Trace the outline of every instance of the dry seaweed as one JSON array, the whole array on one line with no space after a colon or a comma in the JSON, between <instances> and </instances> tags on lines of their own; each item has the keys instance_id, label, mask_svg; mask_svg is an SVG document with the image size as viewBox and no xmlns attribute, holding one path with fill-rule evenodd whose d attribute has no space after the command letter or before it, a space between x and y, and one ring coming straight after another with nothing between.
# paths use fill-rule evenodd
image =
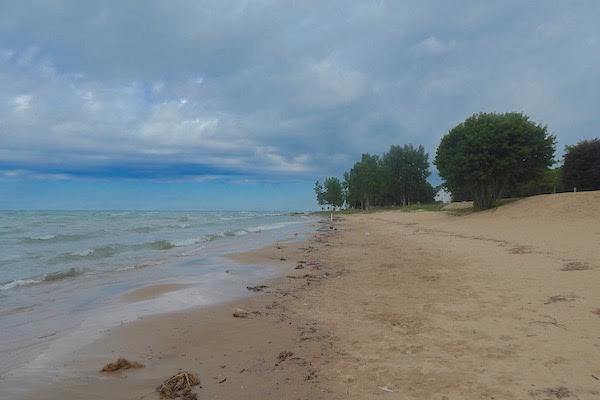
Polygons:
<instances>
[{"instance_id":1,"label":"dry seaweed","mask_svg":"<svg viewBox=\"0 0 600 400\"><path fill-rule=\"evenodd\" d=\"M192 373L182 371L165 380L161 385L156 388L157 391L163 399L172 399L181 398L187 400L193 400L197 398L196 394L192 392L192 387L199 385L200 383L199 379Z\"/></svg>"},{"instance_id":2,"label":"dry seaweed","mask_svg":"<svg viewBox=\"0 0 600 400\"><path fill-rule=\"evenodd\" d=\"M106 364L102 369L101 372L115 372L120 370L129 369L135 369L142 368L145 366L137 362L130 361L125 358L119 357L117 361Z\"/></svg>"},{"instance_id":3,"label":"dry seaweed","mask_svg":"<svg viewBox=\"0 0 600 400\"><path fill-rule=\"evenodd\" d=\"M269 287L265 285L258 285L256 286L246 286L247 290L257 292L261 292L265 289Z\"/></svg>"},{"instance_id":4,"label":"dry seaweed","mask_svg":"<svg viewBox=\"0 0 600 400\"><path fill-rule=\"evenodd\" d=\"M279 363L283 362L284 361L290 357L293 356L294 353L289 351L281 351L277 358Z\"/></svg>"}]
</instances>

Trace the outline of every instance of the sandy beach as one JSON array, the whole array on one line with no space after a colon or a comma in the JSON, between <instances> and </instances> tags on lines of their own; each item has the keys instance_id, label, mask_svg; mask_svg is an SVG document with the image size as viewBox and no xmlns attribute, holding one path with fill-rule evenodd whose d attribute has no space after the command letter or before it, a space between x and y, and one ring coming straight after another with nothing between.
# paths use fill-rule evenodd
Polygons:
<instances>
[{"instance_id":1,"label":"sandy beach","mask_svg":"<svg viewBox=\"0 0 600 400\"><path fill-rule=\"evenodd\" d=\"M529 399L600 399L600 192L538 196L516 201L490 211L458 215L448 212L408 212L389 211L339 216L331 225L324 219L311 239L298 243L280 242L258 251L230 256L238 262L270 264L282 269L281 277L249 291L250 296L237 302L148 317L113 329L92 344L77 351L63 366L73 374L46 380L22 382L22 392L11 392L15 398L157 399L156 386L182 368L197 374L201 384L194 389L200 399ZM121 356L145 364L144 368L108 373L99 372L103 365ZM122 297L125 302L178 290L178 286L154 285ZM235 309L246 311L243 318L232 317Z\"/></svg>"}]
</instances>

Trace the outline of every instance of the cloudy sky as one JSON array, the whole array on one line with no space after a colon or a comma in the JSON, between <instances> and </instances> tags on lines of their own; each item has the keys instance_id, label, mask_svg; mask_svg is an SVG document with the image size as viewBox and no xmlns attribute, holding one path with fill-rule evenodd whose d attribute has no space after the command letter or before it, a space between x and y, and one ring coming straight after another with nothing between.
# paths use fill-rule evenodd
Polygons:
<instances>
[{"instance_id":1,"label":"cloudy sky","mask_svg":"<svg viewBox=\"0 0 600 400\"><path fill-rule=\"evenodd\" d=\"M166 1L1 1L0 10L0 208L168 208L197 209L313 209L313 180L329 175L341 175L363 152L382 153L392 144L423 144L432 156L442 135L457 123L478 111L521 111L546 124L559 140L558 148L600 134L600 1L587 1L223 1L174 0Z\"/></svg>"}]
</instances>

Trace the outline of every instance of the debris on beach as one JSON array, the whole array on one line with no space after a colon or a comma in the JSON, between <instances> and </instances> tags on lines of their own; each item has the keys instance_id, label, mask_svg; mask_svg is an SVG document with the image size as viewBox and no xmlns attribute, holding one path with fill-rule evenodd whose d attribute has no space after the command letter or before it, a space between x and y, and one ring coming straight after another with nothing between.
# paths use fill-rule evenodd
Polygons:
<instances>
[{"instance_id":1,"label":"debris on beach","mask_svg":"<svg viewBox=\"0 0 600 400\"><path fill-rule=\"evenodd\" d=\"M200 383L199 379L192 373L182 371L165 380L161 385L156 388L156 390L160 395L162 399L172 399L181 398L185 400L193 400L197 399L197 395L192 392L192 387L199 385Z\"/></svg>"},{"instance_id":2,"label":"debris on beach","mask_svg":"<svg viewBox=\"0 0 600 400\"><path fill-rule=\"evenodd\" d=\"M575 301L578 297L573 294L568 294L570 295L558 295L552 296L543 304L549 304L559 302Z\"/></svg>"},{"instance_id":3,"label":"debris on beach","mask_svg":"<svg viewBox=\"0 0 600 400\"><path fill-rule=\"evenodd\" d=\"M281 351L277 358L278 359L278 363L280 363L284 361L290 357L293 356L294 353L293 353L289 351Z\"/></svg>"},{"instance_id":4,"label":"debris on beach","mask_svg":"<svg viewBox=\"0 0 600 400\"><path fill-rule=\"evenodd\" d=\"M572 261L565 264L561 270L562 271L578 271L591 270L592 268L589 264L581 262L576 261Z\"/></svg>"},{"instance_id":5,"label":"debris on beach","mask_svg":"<svg viewBox=\"0 0 600 400\"><path fill-rule=\"evenodd\" d=\"M250 315L250 313L240 308L235 308L232 315L236 318L248 318Z\"/></svg>"},{"instance_id":6,"label":"debris on beach","mask_svg":"<svg viewBox=\"0 0 600 400\"><path fill-rule=\"evenodd\" d=\"M395 391L386 387L377 387L381 390L385 392L392 393L396 392Z\"/></svg>"},{"instance_id":7,"label":"debris on beach","mask_svg":"<svg viewBox=\"0 0 600 400\"><path fill-rule=\"evenodd\" d=\"M265 285L258 285L256 286L246 286L247 290L255 292L261 292L265 289L269 287Z\"/></svg>"},{"instance_id":8,"label":"debris on beach","mask_svg":"<svg viewBox=\"0 0 600 400\"><path fill-rule=\"evenodd\" d=\"M317 377L317 371L314 369L309 369L308 373L307 374L304 378L304 381L308 382L309 381L314 381Z\"/></svg>"},{"instance_id":9,"label":"debris on beach","mask_svg":"<svg viewBox=\"0 0 600 400\"><path fill-rule=\"evenodd\" d=\"M259 311L252 311L250 312L240 308L235 308L233 311L232 316L236 318L250 318L261 315L263 314Z\"/></svg>"},{"instance_id":10,"label":"debris on beach","mask_svg":"<svg viewBox=\"0 0 600 400\"><path fill-rule=\"evenodd\" d=\"M145 366L137 362L133 362L126 359L127 358L119 357L117 361L106 364L101 370L101 372L115 372L119 370L130 369L137 369L142 368Z\"/></svg>"},{"instance_id":11,"label":"debris on beach","mask_svg":"<svg viewBox=\"0 0 600 400\"><path fill-rule=\"evenodd\" d=\"M304 269L304 265L303 264L299 264L294 268L298 270L299 269Z\"/></svg>"},{"instance_id":12,"label":"debris on beach","mask_svg":"<svg viewBox=\"0 0 600 400\"><path fill-rule=\"evenodd\" d=\"M288 275L287 278L294 279L305 279L317 278L315 275L311 274L306 274L298 276L292 275Z\"/></svg>"},{"instance_id":13,"label":"debris on beach","mask_svg":"<svg viewBox=\"0 0 600 400\"><path fill-rule=\"evenodd\" d=\"M572 397L573 393L565 386L558 386L554 388L547 388L538 390L534 390L529 392L532 397L537 398L542 398L546 399L553 398L559 399Z\"/></svg>"}]
</instances>

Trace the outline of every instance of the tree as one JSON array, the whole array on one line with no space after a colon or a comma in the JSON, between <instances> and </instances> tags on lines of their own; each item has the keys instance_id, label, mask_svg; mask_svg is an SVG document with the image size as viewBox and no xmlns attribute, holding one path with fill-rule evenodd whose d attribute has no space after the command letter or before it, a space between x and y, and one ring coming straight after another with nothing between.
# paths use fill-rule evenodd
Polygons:
<instances>
[{"instance_id":1,"label":"tree","mask_svg":"<svg viewBox=\"0 0 600 400\"><path fill-rule=\"evenodd\" d=\"M564 157L563 174L563 180L566 190L571 190L576 187L579 190L600 190L600 139L596 138L591 140L584 140L573 146L568 146Z\"/></svg>"},{"instance_id":2,"label":"tree","mask_svg":"<svg viewBox=\"0 0 600 400\"><path fill-rule=\"evenodd\" d=\"M370 206L380 193L381 171L380 158L376 155L371 155L365 152L362 156L360 161L356 162L350 171L344 175L345 181L344 185L347 187L347 197L351 205L355 206L359 204L361 209L369 209Z\"/></svg>"},{"instance_id":3,"label":"tree","mask_svg":"<svg viewBox=\"0 0 600 400\"><path fill-rule=\"evenodd\" d=\"M417 202L426 203L430 203L435 202L434 197L436 193L435 187L426 181L422 181L416 189L414 196L412 199Z\"/></svg>"},{"instance_id":4,"label":"tree","mask_svg":"<svg viewBox=\"0 0 600 400\"><path fill-rule=\"evenodd\" d=\"M386 195L391 198L394 203L398 203L404 206L411 203L411 201L421 201L427 198L429 192L433 192L433 188L428 188L426 179L430 175L429 166L428 155L425 151L423 145L416 148L411 144L402 146L392 145L389 151L383 155L382 162L383 178Z\"/></svg>"},{"instance_id":5,"label":"tree","mask_svg":"<svg viewBox=\"0 0 600 400\"><path fill-rule=\"evenodd\" d=\"M452 192L469 192L474 200L475 207L481 209L491 208L497 199L501 197L504 190L535 179L542 175L547 168L553 164L555 137L548 133L547 127L530 121L528 116L518 113L481 113L473 115L452 129L442 139L437 151L435 162L441 177L445 180L446 187Z\"/></svg>"},{"instance_id":6,"label":"tree","mask_svg":"<svg viewBox=\"0 0 600 400\"><path fill-rule=\"evenodd\" d=\"M561 167L555 168L547 168L539 178L520 184L506 192L509 197L519 197L553 193L563 192L564 188L562 183L562 179Z\"/></svg>"},{"instance_id":7,"label":"tree","mask_svg":"<svg viewBox=\"0 0 600 400\"><path fill-rule=\"evenodd\" d=\"M337 177L329 177L324 180L324 200L325 204L331 205L334 209L342 206L344 202L344 197L343 192L342 185L340 181Z\"/></svg>"},{"instance_id":8,"label":"tree","mask_svg":"<svg viewBox=\"0 0 600 400\"><path fill-rule=\"evenodd\" d=\"M325 203L324 196L324 191L323 186L318 180L315 182L314 191L316 196L317 202L321 208L322 208Z\"/></svg>"}]
</instances>

